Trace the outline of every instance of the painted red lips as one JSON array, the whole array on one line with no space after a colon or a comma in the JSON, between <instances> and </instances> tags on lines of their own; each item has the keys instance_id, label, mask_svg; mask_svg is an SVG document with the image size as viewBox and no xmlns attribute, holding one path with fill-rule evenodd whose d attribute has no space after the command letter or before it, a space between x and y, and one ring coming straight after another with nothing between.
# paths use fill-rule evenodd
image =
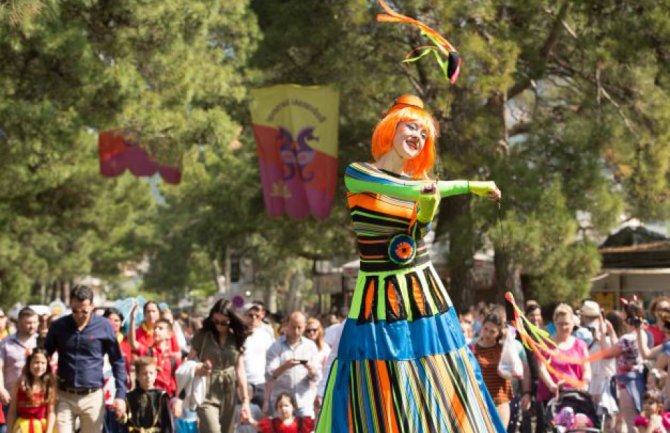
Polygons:
<instances>
[{"instance_id":1,"label":"painted red lips","mask_svg":"<svg viewBox=\"0 0 670 433\"><path fill-rule=\"evenodd\" d=\"M419 143L416 141L412 139L408 140L406 140L406 144L407 143L409 148L413 150L418 150L419 148Z\"/></svg>"}]
</instances>

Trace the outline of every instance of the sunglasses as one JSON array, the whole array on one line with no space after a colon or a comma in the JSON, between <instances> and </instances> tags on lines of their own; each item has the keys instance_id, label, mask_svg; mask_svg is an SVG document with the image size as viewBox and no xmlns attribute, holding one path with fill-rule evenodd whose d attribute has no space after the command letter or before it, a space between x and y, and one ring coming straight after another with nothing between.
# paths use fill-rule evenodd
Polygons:
<instances>
[{"instance_id":1,"label":"sunglasses","mask_svg":"<svg viewBox=\"0 0 670 433\"><path fill-rule=\"evenodd\" d=\"M216 326L229 326L230 322L229 320L221 320L223 321L212 320L212 323Z\"/></svg>"},{"instance_id":2,"label":"sunglasses","mask_svg":"<svg viewBox=\"0 0 670 433\"><path fill-rule=\"evenodd\" d=\"M249 318L256 319L262 317L258 314L248 313L247 315Z\"/></svg>"},{"instance_id":3,"label":"sunglasses","mask_svg":"<svg viewBox=\"0 0 670 433\"><path fill-rule=\"evenodd\" d=\"M307 329L304 331L310 333L314 332L318 332L318 328L309 328L311 329Z\"/></svg>"}]
</instances>

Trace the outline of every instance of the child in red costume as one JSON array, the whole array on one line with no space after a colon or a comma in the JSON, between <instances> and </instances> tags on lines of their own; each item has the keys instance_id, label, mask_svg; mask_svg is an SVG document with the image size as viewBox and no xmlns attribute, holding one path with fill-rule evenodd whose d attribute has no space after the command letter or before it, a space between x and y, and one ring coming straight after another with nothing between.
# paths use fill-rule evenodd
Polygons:
<instances>
[{"instance_id":1,"label":"child in red costume","mask_svg":"<svg viewBox=\"0 0 670 433\"><path fill-rule=\"evenodd\" d=\"M309 433L313 431L314 427L314 420L310 417L298 417L293 415L296 405L295 399L289 393L280 393L277 397L275 405L275 412L277 416L273 418L266 417L256 421L252 420L250 423L261 433Z\"/></svg>"},{"instance_id":2,"label":"child in red costume","mask_svg":"<svg viewBox=\"0 0 670 433\"><path fill-rule=\"evenodd\" d=\"M10 407L8 412L7 423L9 427L8 432L13 433L53 433L55 425L55 415L54 408L56 397L56 380L49 368L47 352L43 349L37 348L28 356L21 376L12 391Z\"/></svg>"},{"instance_id":3,"label":"child in red costume","mask_svg":"<svg viewBox=\"0 0 670 433\"><path fill-rule=\"evenodd\" d=\"M155 382L157 388L165 390L170 398L175 397L176 391L176 371L181 362L180 358L176 356L172 349L171 341L172 335L172 325L167 319L159 319L155 321L152 341L150 346L138 345L135 353L142 357L148 356L154 358L156 362L158 372ZM135 320L135 311L138 305L134 305L131 310L130 315L130 328L133 329ZM134 345L132 332L130 339L130 346Z\"/></svg>"}]
</instances>

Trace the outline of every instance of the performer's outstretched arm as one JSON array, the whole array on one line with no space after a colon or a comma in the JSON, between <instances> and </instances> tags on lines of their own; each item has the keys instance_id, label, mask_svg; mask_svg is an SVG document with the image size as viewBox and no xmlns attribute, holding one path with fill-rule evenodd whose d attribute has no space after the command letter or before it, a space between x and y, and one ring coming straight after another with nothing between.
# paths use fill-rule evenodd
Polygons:
<instances>
[{"instance_id":1,"label":"performer's outstretched arm","mask_svg":"<svg viewBox=\"0 0 670 433\"><path fill-rule=\"evenodd\" d=\"M436 184L442 198L449 196L464 194L472 192L478 195L487 195L497 189L494 182L472 182L465 180L441 181L401 179L387 174L365 164L353 163L348 166L345 173L345 184L348 190L353 193L371 192L408 200L418 200L432 185Z\"/></svg>"}]
</instances>

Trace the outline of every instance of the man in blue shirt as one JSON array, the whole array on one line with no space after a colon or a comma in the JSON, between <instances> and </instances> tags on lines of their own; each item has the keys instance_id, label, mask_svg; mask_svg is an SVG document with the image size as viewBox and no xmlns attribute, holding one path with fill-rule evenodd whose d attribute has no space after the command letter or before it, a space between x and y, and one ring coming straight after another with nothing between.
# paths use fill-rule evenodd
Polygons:
<instances>
[{"instance_id":1,"label":"man in blue shirt","mask_svg":"<svg viewBox=\"0 0 670 433\"><path fill-rule=\"evenodd\" d=\"M124 362L119 345L111 325L107 320L95 314L92 303L94 294L88 286L75 286L70 293L70 305L72 313L53 322L49 329L44 345L50 355L58 351L58 399L56 407L57 429L58 433L74 433L75 418L79 417L82 432L98 433L102 431L104 415L103 387L103 362L105 354L109 357L116 385L116 394L113 408L118 416L125 413L126 373Z\"/></svg>"}]
</instances>

